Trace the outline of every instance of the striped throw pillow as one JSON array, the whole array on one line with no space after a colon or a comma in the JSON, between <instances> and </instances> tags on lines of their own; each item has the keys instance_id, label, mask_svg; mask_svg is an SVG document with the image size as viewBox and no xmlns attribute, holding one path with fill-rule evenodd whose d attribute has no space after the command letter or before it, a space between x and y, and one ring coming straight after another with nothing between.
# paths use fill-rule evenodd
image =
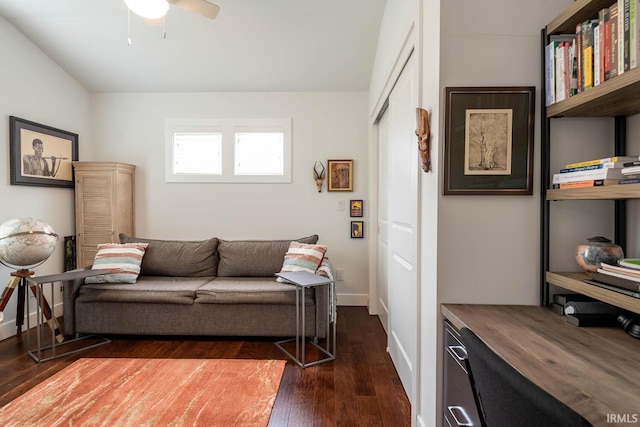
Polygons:
<instances>
[{"instance_id":1,"label":"striped throw pillow","mask_svg":"<svg viewBox=\"0 0 640 427\"><path fill-rule=\"evenodd\" d=\"M327 249L325 245L318 245L301 243L295 241L291 242L288 250L285 256L281 272L304 271L312 273L316 273L323 259ZM278 278L280 282L285 280Z\"/></svg>"},{"instance_id":2,"label":"striped throw pillow","mask_svg":"<svg viewBox=\"0 0 640 427\"><path fill-rule=\"evenodd\" d=\"M92 269L108 270L109 274L91 277L85 279L85 284L108 283L126 283L131 284L135 283L140 272L141 263L147 247L149 243L130 243L122 244L108 243L98 245L98 251L94 259Z\"/></svg>"}]
</instances>

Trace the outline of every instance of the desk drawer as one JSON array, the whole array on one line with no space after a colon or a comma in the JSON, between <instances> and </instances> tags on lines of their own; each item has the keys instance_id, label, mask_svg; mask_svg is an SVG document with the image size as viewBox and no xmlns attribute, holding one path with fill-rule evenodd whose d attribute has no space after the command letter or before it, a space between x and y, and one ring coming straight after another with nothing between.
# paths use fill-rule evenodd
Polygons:
<instances>
[{"instance_id":1,"label":"desk drawer","mask_svg":"<svg viewBox=\"0 0 640 427\"><path fill-rule=\"evenodd\" d=\"M451 425L452 427L465 426L481 426L469 378L464 361L466 358L466 351L460 339L459 333L445 320L444 327L444 387L443 400L444 426Z\"/></svg>"}]
</instances>

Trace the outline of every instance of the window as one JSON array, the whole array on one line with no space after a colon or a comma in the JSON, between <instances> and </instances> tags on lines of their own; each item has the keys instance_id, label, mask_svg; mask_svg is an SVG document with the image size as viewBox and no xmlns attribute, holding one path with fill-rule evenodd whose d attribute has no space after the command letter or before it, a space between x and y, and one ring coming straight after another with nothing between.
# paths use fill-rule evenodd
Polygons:
<instances>
[{"instance_id":1,"label":"window","mask_svg":"<svg viewBox=\"0 0 640 427\"><path fill-rule=\"evenodd\" d=\"M219 182L286 183L291 182L291 119L167 119L165 123L166 143L166 165L165 178L167 182Z\"/></svg>"}]
</instances>

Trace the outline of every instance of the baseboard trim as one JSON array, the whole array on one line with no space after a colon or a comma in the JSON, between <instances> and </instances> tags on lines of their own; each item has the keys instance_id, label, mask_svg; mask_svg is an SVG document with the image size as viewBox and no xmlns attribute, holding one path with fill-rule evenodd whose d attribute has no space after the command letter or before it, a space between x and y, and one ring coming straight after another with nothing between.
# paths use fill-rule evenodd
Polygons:
<instances>
[{"instance_id":1,"label":"baseboard trim","mask_svg":"<svg viewBox=\"0 0 640 427\"><path fill-rule=\"evenodd\" d=\"M3 319L3 323L0 326L0 340L2 340L15 336L17 331L16 326L16 321L15 317L11 319ZM63 315L63 303L61 302L56 304L53 310L55 317L58 318ZM29 323L32 329L36 324L36 315L35 311L30 313L29 318ZM27 320L25 317L22 330L26 332L27 324ZM33 305L33 300L31 300L29 305Z\"/></svg>"},{"instance_id":2,"label":"baseboard trim","mask_svg":"<svg viewBox=\"0 0 640 427\"><path fill-rule=\"evenodd\" d=\"M369 306L369 298L367 294L345 294L337 293L337 306Z\"/></svg>"}]
</instances>

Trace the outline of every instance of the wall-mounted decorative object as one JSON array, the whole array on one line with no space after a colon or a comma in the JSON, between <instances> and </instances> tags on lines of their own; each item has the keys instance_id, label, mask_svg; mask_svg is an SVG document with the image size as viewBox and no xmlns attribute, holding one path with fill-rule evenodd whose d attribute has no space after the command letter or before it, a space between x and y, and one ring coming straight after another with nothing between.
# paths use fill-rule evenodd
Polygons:
<instances>
[{"instance_id":1,"label":"wall-mounted decorative object","mask_svg":"<svg viewBox=\"0 0 640 427\"><path fill-rule=\"evenodd\" d=\"M313 176L316 183L318 192L321 192L323 181L325 179L326 175L326 170L324 166L321 161L317 161L314 165L313 172Z\"/></svg>"},{"instance_id":2,"label":"wall-mounted decorative object","mask_svg":"<svg viewBox=\"0 0 640 427\"><path fill-rule=\"evenodd\" d=\"M444 195L533 195L533 143L535 100L535 87L447 87L445 97L445 110Z\"/></svg>"},{"instance_id":3,"label":"wall-mounted decorative object","mask_svg":"<svg viewBox=\"0 0 640 427\"><path fill-rule=\"evenodd\" d=\"M64 272L76 269L76 236L64 236Z\"/></svg>"},{"instance_id":4,"label":"wall-mounted decorative object","mask_svg":"<svg viewBox=\"0 0 640 427\"><path fill-rule=\"evenodd\" d=\"M74 188L72 162L78 160L78 135L65 131L26 120L10 116L10 184L15 185L46 186Z\"/></svg>"},{"instance_id":5,"label":"wall-mounted decorative object","mask_svg":"<svg viewBox=\"0 0 640 427\"><path fill-rule=\"evenodd\" d=\"M363 200L350 200L350 216L353 217L363 217Z\"/></svg>"},{"instance_id":6,"label":"wall-mounted decorative object","mask_svg":"<svg viewBox=\"0 0 640 427\"><path fill-rule=\"evenodd\" d=\"M353 160L328 160L329 177L328 182L328 191L353 191Z\"/></svg>"},{"instance_id":7,"label":"wall-mounted decorative object","mask_svg":"<svg viewBox=\"0 0 640 427\"><path fill-rule=\"evenodd\" d=\"M431 171L430 146L430 137L429 112L421 108L416 108L416 129L415 133L418 138L418 146L419 154L422 164L422 168L425 173Z\"/></svg>"},{"instance_id":8,"label":"wall-mounted decorative object","mask_svg":"<svg viewBox=\"0 0 640 427\"><path fill-rule=\"evenodd\" d=\"M362 221L351 221L351 238L363 238L364 234L364 222Z\"/></svg>"}]
</instances>

